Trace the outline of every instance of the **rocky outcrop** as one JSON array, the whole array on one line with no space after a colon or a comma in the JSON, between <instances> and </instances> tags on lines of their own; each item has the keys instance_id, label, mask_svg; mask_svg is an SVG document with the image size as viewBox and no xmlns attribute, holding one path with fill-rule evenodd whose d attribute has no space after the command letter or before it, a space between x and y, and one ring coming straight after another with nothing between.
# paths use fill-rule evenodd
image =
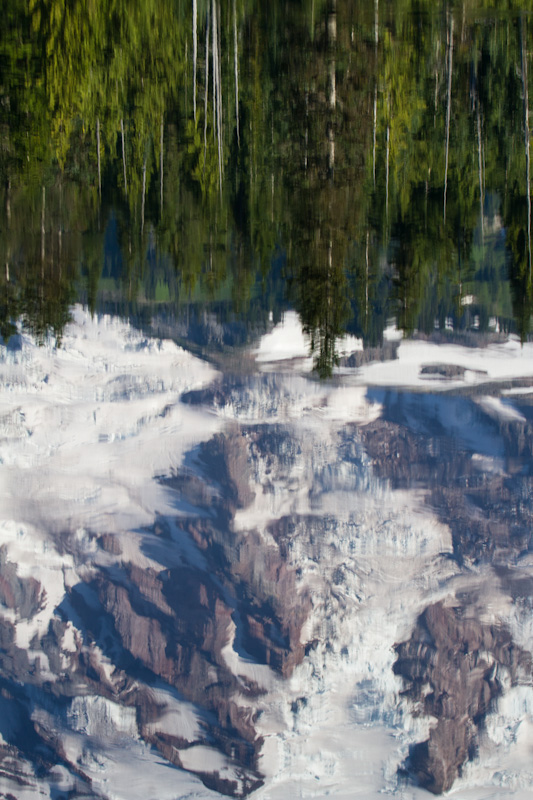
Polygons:
<instances>
[{"instance_id":1,"label":"rocky outcrop","mask_svg":"<svg viewBox=\"0 0 533 800\"><path fill-rule=\"evenodd\" d=\"M533 548L533 497L529 477L523 473L529 462L533 435L529 428L524 432L522 423L505 422L498 425L489 419L487 425L494 429L498 444L508 461L510 470L507 475L498 470L484 471L479 468L479 461L472 457L471 449L457 442L451 443L447 432L437 426L431 433L413 430L408 425L387 419L380 419L361 429L361 435L375 474L389 481L394 488L424 487L430 505L451 529L454 555L459 564L492 563L496 565L514 563L521 554Z\"/></svg>"},{"instance_id":2,"label":"rocky outcrop","mask_svg":"<svg viewBox=\"0 0 533 800\"><path fill-rule=\"evenodd\" d=\"M467 371L466 367L459 365L446 363L423 364L420 369L420 375L435 378L440 378L446 380L463 379ZM475 370L469 369L468 372L481 376L486 376L488 372L481 370Z\"/></svg>"},{"instance_id":3,"label":"rocky outcrop","mask_svg":"<svg viewBox=\"0 0 533 800\"><path fill-rule=\"evenodd\" d=\"M205 466L206 474L218 482L221 488L221 494L230 512L247 506L254 500L254 493L251 488L248 449L244 433L237 431L231 434L217 434L201 447L201 458Z\"/></svg>"},{"instance_id":4,"label":"rocky outcrop","mask_svg":"<svg viewBox=\"0 0 533 800\"><path fill-rule=\"evenodd\" d=\"M509 632L504 626L486 625L473 615L474 609L439 602L428 607L422 614L409 640L396 646L397 658L393 670L404 679L404 694L412 700L419 713L434 717L437 721L427 740L414 746L411 751L407 767L421 786L436 794L448 791L459 774L463 765L475 752L478 733L494 699L502 692L502 681L531 683L531 656L514 643Z\"/></svg>"},{"instance_id":5,"label":"rocky outcrop","mask_svg":"<svg viewBox=\"0 0 533 800\"><path fill-rule=\"evenodd\" d=\"M380 398L384 405L383 417L358 430L375 474L395 488L424 488L427 502L451 531L454 558L459 567L489 565L510 596L527 596L531 583L511 570L533 546L533 506L529 465L533 438L529 410L523 409L522 419L501 417L470 398L455 398L446 404L447 418L438 414L439 398L434 400L436 410L431 408L432 398L392 392ZM465 763L476 753L479 731L505 683L531 682L531 656L513 642L509 630L502 625L484 623L477 598L464 596L446 603L432 604L421 614L409 640L397 645L396 673L404 679L404 695L412 701L413 712L438 720L427 740L413 746L406 767L419 784L437 795L450 789ZM461 371L447 365L428 365L423 373L450 379ZM507 469L494 467L500 459Z\"/></svg>"},{"instance_id":6,"label":"rocky outcrop","mask_svg":"<svg viewBox=\"0 0 533 800\"><path fill-rule=\"evenodd\" d=\"M25 578L19 577L16 565L7 559L7 549L4 544L0 549L0 603L10 609L16 609L19 618L26 619L33 617L43 606L46 600L46 593L38 581L31 577Z\"/></svg>"},{"instance_id":7,"label":"rocky outcrop","mask_svg":"<svg viewBox=\"0 0 533 800\"><path fill-rule=\"evenodd\" d=\"M99 599L104 610L112 617L115 624L115 629L125 650L138 659L154 672L166 680L173 681L173 662L166 654L167 641L162 631L159 621L150 616L138 614L132 606L127 589L121 586L117 586L109 581L101 580L99 590Z\"/></svg>"},{"instance_id":8,"label":"rocky outcrop","mask_svg":"<svg viewBox=\"0 0 533 800\"><path fill-rule=\"evenodd\" d=\"M105 551L113 555L120 555L122 552L122 548L118 536L109 533L105 533L98 538L98 542L101 548Z\"/></svg>"},{"instance_id":9,"label":"rocky outcrop","mask_svg":"<svg viewBox=\"0 0 533 800\"><path fill-rule=\"evenodd\" d=\"M356 351L347 356L339 358L339 365L344 367L357 368L369 363L376 362L382 362L394 360L398 357L399 342L395 341L384 341L381 346L371 347L365 347L364 349Z\"/></svg>"},{"instance_id":10,"label":"rocky outcrop","mask_svg":"<svg viewBox=\"0 0 533 800\"><path fill-rule=\"evenodd\" d=\"M138 689L133 692L130 680L116 694L120 684L115 675L115 699L136 708L144 739L154 745L172 763L180 766L178 750L197 744L215 744L241 769L243 782L255 785L261 780L255 765L261 744L253 723L253 715L235 699L237 695L254 697L260 689L251 682L245 687L227 667L222 652L230 637L231 611L221 599L220 593L204 574L179 568L167 570L158 576L153 570L142 576L138 570L129 567L129 583L123 574L124 585L117 585L108 577L100 576L92 585L103 610L95 617L93 607L85 604L82 590L75 590L72 599L91 636L99 646L113 654L114 660L127 676L151 683L156 678L175 688L182 696L210 714L210 721L199 739L192 741L157 733L157 722L160 709L148 694ZM107 693L104 683L99 692Z\"/></svg>"},{"instance_id":11,"label":"rocky outcrop","mask_svg":"<svg viewBox=\"0 0 533 800\"><path fill-rule=\"evenodd\" d=\"M16 641L16 632L15 625L9 621L0 617L0 677L10 680L28 680L30 676L30 663L26 650L17 646Z\"/></svg>"},{"instance_id":12,"label":"rocky outcrop","mask_svg":"<svg viewBox=\"0 0 533 800\"><path fill-rule=\"evenodd\" d=\"M266 536L257 530L236 530L233 524L234 514L254 501L252 465L262 459L268 472L277 462L280 450L287 451L288 437L279 430L272 435L264 429L247 427L214 436L195 453L187 468L164 481L168 488L179 493L180 503L196 512L180 519L178 529L159 515L147 533L158 539L158 558L164 561L164 548L168 548L169 564L158 570L120 562L109 568L101 567L96 577L90 576L86 587L74 587L70 599L92 640L126 674L148 682L158 678L209 714L210 723L196 744L214 742L240 772L239 789L233 780L210 772L196 772L206 785L239 796L260 784L256 761L263 741L258 737L250 702L264 690L247 676L233 674L224 650L236 640L239 651L287 677L306 654L301 632L311 609L310 597L298 587L295 571L288 566L286 542L273 530ZM134 703L143 707L140 720L144 738L155 746L172 764L181 765L179 752L193 744L180 737L158 732L150 717L157 717L159 710L144 697ZM202 554L203 566L175 565L174 537L189 537L194 548ZM120 550L112 536L100 537L99 544L108 555ZM107 691L101 672L81 656L78 664L102 679L99 691ZM126 703L130 703L131 686L119 690Z\"/></svg>"},{"instance_id":13,"label":"rocky outcrop","mask_svg":"<svg viewBox=\"0 0 533 800\"><path fill-rule=\"evenodd\" d=\"M443 363L438 363L434 364L426 364L421 366L420 371L420 375L427 376L438 377L448 379L459 378L463 378L466 370L465 367L459 365Z\"/></svg>"}]
</instances>

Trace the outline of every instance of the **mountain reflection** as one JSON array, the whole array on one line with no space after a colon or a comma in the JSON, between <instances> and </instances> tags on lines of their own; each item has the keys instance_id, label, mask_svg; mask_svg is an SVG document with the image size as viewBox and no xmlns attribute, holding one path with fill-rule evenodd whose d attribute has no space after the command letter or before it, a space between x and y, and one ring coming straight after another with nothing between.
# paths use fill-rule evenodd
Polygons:
<instances>
[{"instance_id":1,"label":"mountain reflection","mask_svg":"<svg viewBox=\"0 0 533 800\"><path fill-rule=\"evenodd\" d=\"M27 786L30 797L56 787L81 796L169 798L179 796L285 796L299 787L311 797L334 789L342 797L355 780L367 797L400 790L412 798L468 785L475 799L491 784L529 792L529 775L520 750L527 741L532 709L531 624L531 346L514 341L477 348L391 339L389 360L347 356L342 380L320 383L301 370L309 360L277 361L276 338L269 334L242 369L215 370L169 341L151 339L115 317L94 317L77 306L60 348L20 333L1 351L2 423L0 594L1 603L2 787ZM288 339L294 320L280 330Z\"/></svg>"},{"instance_id":2,"label":"mountain reflection","mask_svg":"<svg viewBox=\"0 0 533 800\"><path fill-rule=\"evenodd\" d=\"M156 799L242 797L281 799L395 795L414 800L446 792L526 800L533 784L529 759L533 719L532 630L533 409L529 90L533 45L529 3L510 2L499 12L480 3L344 2L257 3L252 0L101 0L6 2L0 41L0 507L0 794L11 797Z\"/></svg>"}]
</instances>

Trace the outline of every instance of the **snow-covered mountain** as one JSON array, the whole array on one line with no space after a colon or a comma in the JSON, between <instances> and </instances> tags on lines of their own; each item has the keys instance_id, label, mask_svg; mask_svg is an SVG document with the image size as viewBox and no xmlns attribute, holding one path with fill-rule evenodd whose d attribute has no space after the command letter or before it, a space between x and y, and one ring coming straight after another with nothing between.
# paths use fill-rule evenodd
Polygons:
<instances>
[{"instance_id":1,"label":"snow-covered mountain","mask_svg":"<svg viewBox=\"0 0 533 800\"><path fill-rule=\"evenodd\" d=\"M169 798L239 796L273 800L290 797L426 797L428 790L462 798L527 797L533 785L529 754L533 742L531 488L533 362L530 349L511 340L479 350L399 339L393 330L381 356L349 358L361 343L345 341L346 358L332 381L320 383L310 375L307 345L295 314L290 314L246 355L246 371L219 372L170 342L147 338L114 317L93 318L79 307L59 349L19 334L0 350L0 498L0 787L7 797Z\"/></svg>"}]
</instances>

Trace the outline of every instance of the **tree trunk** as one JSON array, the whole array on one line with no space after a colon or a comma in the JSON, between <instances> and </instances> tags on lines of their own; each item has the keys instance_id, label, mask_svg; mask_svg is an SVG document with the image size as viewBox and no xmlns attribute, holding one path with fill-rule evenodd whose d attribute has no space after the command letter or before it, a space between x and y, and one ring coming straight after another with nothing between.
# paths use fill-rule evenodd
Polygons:
<instances>
[{"instance_id":1,"label":"tree trunk","mask_svg":"<svg viewBox=\"0 0 533 800\"><path fill-rule=\"evenodd\" d=\"M161 116L160 131L160 212L162 217L163 209L163 161L164 153L163 155L164 139L164 124L163 115Z\"/></svg>"},{"instance_id":2,"label":"tree trunk","mask_svg":"<svg viewBox=\"0 0 533 800\"><path fill-rule=\"evenodd\" d=\"M7 227L9 231L11 224L11 183L10 179L7 180L6 195L6 209ZM11 240L8 234L7 258L5 266L6 281L9 282L10 278L9 265L11 254Z\"/></svg>"},{"instance_id":3,"label":"tree trunk","mask_svg":"<svg viewBox=\"0 0 533 800\"><path fill-rule=\"evenodd\" d=\"M437 113L438 107L438 94L439 84L438 75L438 71L439 70L435 69L435 82L434 105L434 128L436 128Z\"/></svg>"},{"instance_id":4,"label":"tree trunk","mask_svg":"<svg viewBox=\"0 0 533 800\"><path fill-rule=\"evenodd\" d=\"M528 263L529 275L531 275L532 260L531 253L531 197L530 174L530 141L529 118L528 76L527 67L526 35L525 36L523 15L520 20L521 36L521 67L523 90L524 116L524 128L526 171L527 214Z\"/></svg>"},{"instance_id":5,"label":"tree trunk","mask_svg":"<svg viewBox=\"0 0 533 800\"><path fill-rule=\"evenodd\" d=\"M376 144L377 122L377 83L374 89L374 99L373 122L373 185L375 189L376 183Z\"/></svg>"},{"instance_id":6,"label":"tree trunk","mask_svg":"<svg viewBox=\"0 0 533 800\"><path fill-rule=\"evenodd\" d=\"M481 124L480 115L479 98L478 96L476 101L477 109L477 127L478 149L478 174L480 197L480 212L481 226L482 250L484 247L484 196L483 173L482 151L481 136Z\"/></svg>"},{"instance_id":7,"label":"tree trunk","mask_svg":"<svg viewBox=\"0 0 533 800\"><path fill-rule=\"evenodd\" d=\"M101 201L101 166L100 143L100 127L99 118L97 118L96 123L97 147L98 176L99 194Z\"/></svg>"},{"instance_id":8,"label":"tree trunk","mask_svg":"<svg viewBox=\"0 0 533 800\"><path fill-rule=\"evenodd\" d=\"M387 124L386 137L386 220L388 226L389 202L389 170L390 148L390 128Z\"/></svg>"},{"instance_id":9,"label":"tree trunk","mask_svg":"<svg viewBox=\"0 0 533 800\"><path fill-rule=\"evenodd\" d=\"M210 20L209 5L207 10L206 33L205 58L205 70L206 74L205 83L204 112L204 158L203 169L204 181L205 179L206 156L207 146L207 124L208 102L209 76L209 42Z\"/></svg>"},{"instance_id":10,"label":"tree trunk","mask_svg":"<svg viewBox=\"0 0 533 800\"><path fill-rule=\"evenodd\" d=\"M142 193L141 216L141 235L143 234L144 226L145 204L146 180L146 154L143 165L142 182Z\"/></svg>"},{"instance_id":11,"label":"tree trunk","mask_svg":"<svg viewBox=\"0 0 533 800\"><path fill-rule=\"evenodd\" d=\"M223 171L223 151L222 147L223 143L223 124L222 101L221 61L220 53L221 39L221 18L220 5L217 4L217 69L218 101L217 105L218 121L218 139L221 170L221 176Z\"/></svg>"},{"instance_id":12,"label":"tree trunk","mask_svg":"<svg viewBox=\"0 0 533 800\"><path fill-rule=\"evenodd\" d=\"M46 242L45 235L44 224L46 204L46 189L43 185L42 197L41 214L41 290L43 289L42 284L44 280L44 260L46 253L45 246Z\"/></svg>"},{"instance_id":13,"label":"tree trunk","mask_svg":"<svg viewBox=\"0 0 533 800\"><path fill-rule=\"evenodd\" d=\"M309 94L308 89L306 89L305 96L305 116L306 120L305 127L305 134L304 139L305 143L304 154L304 168L307 173L308 165L308 153L309 131Z\"/></svg>"},{"instance_id":14,"label":"tree trunk","mask_svg":"<svg viewBox=\"0 0 533 800\"><path fill-rule=\"evenodd\" d=\"M62 226L61 222L62 216L62 182L60 182L59 186L60 210L58 230L58 252L59 266L60 276L61 278L62 262Z\"/></svg>"},{"instance_id":15,"label":"tree trunk","mask_svg":"<svg viewBox=\"0 0 533 800\"><path fill-rule=\"evenodd\" d=\"M121 129L122 147L122 151L123 169L124 179L125 195L128 196L128 191L126 169L126 161L125 144L125 140L124 125L122 117L121 120Z\"/></svg>"},{"instance_id":16,"label":"tree trunk","mask_svg":"<svg viewBox=\"0 0 533 800\"><path fill-rule=\"evenodd\" d=\"M219 188L221 194L222 192L222 114L221 91L221 73L219 47L219 7L216 0L213 0L213 58L214 88L214 110L216 117L216 126L218 153L219 179Z\"/></svg>"},{"instance_id":17,"label":"tree trunk","mask_svg":"<svg viewBox=\"0 0 533 800\"><path fill-rule=\"evenodd\" d=\"M6 202L6 213L8 229L10 227L11 219L11 182L9 177L7 181Z\"/></svg>"},{"instance_id":18,"label":"tree trunk","mask_svg":"<svg viewBox=\"0 0 533 800\"><path fill-rule=\"evenodd\" d=\"M368 315L369 307L368 309L369 291L369 231L367 227L366 240L365 263L366 266L365 277L365 333L368 333Z\"/></svg>"},{"instance_id":19,"label":"tree trunk","mask_svg":"<svg viewBox=\"0 0 533 800\"><path fill-rule=\"evenodd\" d=\"M376 184L376 146L377 124L377 73L378 55L379 33L379 0L375 0L374 32L375 34L375 58L376 80L374 91L373 125L373 183L374 189Z\"/></svg>"},{"instance_id":20,"label":"tree trunk","mask_svg":"<svg viewBox=\"0 0 533 800\"><path fill-rule=\"evenodd\" d=\"M449 48L448 52L449 56L448 73L448 88L447 101L446 124L445 166L444 194L443 207L443 216L444 224L446 221L447 184L448 172L449 150L450 117L451 113L451 97L452 81L453 59L453 13L450 13Z\"/></svg>"},{"instance_id":21,"label":"tree trunk","mask_svg":"<svg viewBox=\"0 0 533 800\"><path fill-rule=\"evenodd\" d=\"M196 84L197 62L197 0L193 0L193 111L194 121L196 124Z\"/></svg>"},{"instance_id":22,"label":"tree trunk","mask_svg":"<svg viewBox=\"0 0 533 800\"><path fill-rule=\"evenodd\" d=\"M212 59L213 73L212 78L213 110L213 137L216 141L216 126L217 96L216 98L217 84L216 49L216 0L212 0L211 4L212 30L212 34L211 38L212 44Z\"/></svg>"},{"instance_id":23,"label":"tree trunk","mask_svg":"<svg viewBox=\"0 0 533 800\"><path fill-rule=\"evenodd\" d=\"M236 4L236 0L233 0L233 23L234 45L234 62L235 84L235 103L236 125L237 143L240 148L239 114L239 87L238 64L238 50L237 27Z\"/></svg>"},{"instance_id":24,"label":"tree trunk","mask_svg":"<svg viewBox=\"0 0 533 800\"><path fill-rule=\"evenodd\" d=\"M330 49L330 53L328 83L328 102L330 110L334 112L336 108L336 64L335 49L337 37L336 0L332 0L330 12L328 16L328 42ZM333 176L335 161L335 140L334 119L331 119L328 126L328 173Z\"/></svg>"}]
</instances>

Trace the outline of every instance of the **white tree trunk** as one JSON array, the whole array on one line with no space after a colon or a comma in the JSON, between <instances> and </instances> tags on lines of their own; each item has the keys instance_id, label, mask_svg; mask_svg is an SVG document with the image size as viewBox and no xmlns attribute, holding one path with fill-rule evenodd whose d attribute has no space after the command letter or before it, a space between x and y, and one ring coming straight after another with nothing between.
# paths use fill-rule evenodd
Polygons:
<instances>
[{"instance_id":1,"label":"white tree trunk","mask_svg":"<svg viewBox=\"0 0 533 800\"><path fill-rule=\"evenodd\" d=\"M217 108L216 101L217 79L216 56L216 43L217 39L216 34L216 0L212 0L211 6L212 14L211 12L212 21L212 59L213 73L212 78L213 110L213 138L216 139L216 112Z\"/></svg>"},{"instance_id":2,"label":"white tree trunk","mask_svg":"<svg viewBox=\"0 0 533 800\"><path fill-rule=\"evenodd\" d=\"M480 197L480 212L481 226L482 248L484 248L484 194L483 171L482 149L481 138L481 124L479 102L479 96L477 99L477 127L478 149L478 174Z\"/></svg>"},{"instance_id":3,"label":"white tree trunk","mask_svg":"<svg viewBox=\"0 0 533 800\"><path fill-rule=\"evenodd\" d=\"M97 147L97 157L98 171L98 175L99 195L101 200L101 166L100 143L100 127L99 118L97 118L96 123Z\"/></svg>"},{"instance_id":4,"label":"white tree trunk","mask_svg":"<svg viewBox=\"0 0 533 800\"><path fill-rule=\"evenodd\" d=\"M45 214L46 194L45 185L42 188L42 200L41 223L41 264L43 265L45 257Z\"/></svg>"},{"instance_id":5,"label":"white tree trunk","mask_svg":"<svg viewBox=\"0 0 533 800\"><path fill-rule=\"evenodd\" d=\"M163 152L164 144L164 124L163 115L161 116L160 131L160 210L162 216L163 210L163 168L164 150Z\"/></svg>"},{"instance_id":6,"label":"white tree trunk","mask_svg":"<svg viewBox=\"0 0 533 800\"><path fill-rule=\"evenodd\" d=\"M532 260L531 253L531 193L530 170L530 144L529 111L528 81L527 62L526 41L523 18L522 16L520 21L521 33L521 67L523 90L524 114L524 135L526 170L527 215L528 253L528 262L529 274L531 275Z\"/></svg>"},{"instance_id":7,"label":"white tree trunk","mask_svg":"<svg viewBox=\"0 0 533 800\"><path fill-rule=\"evenodd\" d=\"M238 147L240 147L239 115L239 87L238 64L238 50L237 27L236 0L233 0L233 24L234 46L234 63L235 85L235 104L236 126L236 130Z\"/></svg>"},{"instance_id":8,"label":"white tree trunk","mask_svg":"<svg viewBox=\"0 0 533 800\"><path fill-rule=\"evenodd\" d=\"M121 127L122 149L123 169L124 179L125 195L127 196L128 192L126 166L125 140L125 136L123 119L121 117Z\"/></svg>"},{"instance_id":9,"label":"white tree trunk","mask_svg":"<svg viewBox=\"0 0 533 800\"><path fill-rule=\"evenodd\" d=\"M449 151L450 118L451 112L451 97L453 66L453 14L450 13L449 48L448 52L449 56L448 73L448 86L447 101L446 124L445 166L444 194L443 207L443 216L444 224L446 221L447 186L448 171Z\"/></svg>"},{"instance_id":10,"label":"white tree trunk","mask_svg":"<svg viewBox=\"0 0 533 800\"><path fill-rule=\"evenodd\" d=\"M376 182L376 145L377 123L377 84L374 90L374 99L373 122L373 184L375 188Z\"/></svg>"},{"instance_id":11,"label":"white tree trunk","mask_svg":"<svg viewBox=\"0 0 533 800\"><path fill-rule=\"evenodd\" d=\"M145 205L146 181L146 155L145 157L143 166L142 183L142 193L141 216L141 236L143 233L144 227Z\"/></svg>"},{"instance_id":12,"label":"white tree trunk","mask_svg":"<svg viewBox=\"0 0 533 800\"><path fill-rule=\"evenodd\" d=\"M329 45L331 49L331 57L329 63L328 92L328 101L330 109L334 112L336 108L336 67L335 48L337 37L336 0L333 0L331 10L328 16L328 33ZM329 146L328 155L328 168L331 175L333 173L335 161L335 140L334 121L332 120L328 127L328 142Z\"/></svg>"},{"instance_id":13,"label":"white tree trunk","mask_svg":"<svg viewBox=\"0 0 533 800\"><path fill-rule=\"evenodd\" d=\"M390 149L390 128L387 124L386 137L386 219L388 225L389 203L389 171Z\"/></svg>"},{"instance_id":14,"label":"white tree trunk","mask_svg":"<svg viewBox=\"0 0 533 800\"><path fill-rule=\"evenodd\" d=\"M209 5L207 11L206 33L205 56L205 73L206 71L205 84L204 111L204 159L203 168L204 180L205 178L205 172L207 148L207 124L208 102L209 78L209 36L210 26Z\"/></svg>"},{"instance_id":15,"label":"white tree trunk","mask_svg":"<svg viewBox=\"0 0 533 800\"><path fill-rule=\"evenodd\" d=\"M221 74L219 44L219 7L216 0L213 0L213 62L214 84L214 110L216 118L216 127L218 151L219 181L219 189L222 193L222 113L221 90Z\"/></svg>"},{"instance_id":16,"label":"white tree trunk","mask_svg":"<svg viewBox=\"0 0 533 800\"><path fill-rule=\"evenodd\" d=\"M193 109L194 121L196 124L196 85L197 63L197 0L193 0Z\"/></svg>"}]
</instances>

